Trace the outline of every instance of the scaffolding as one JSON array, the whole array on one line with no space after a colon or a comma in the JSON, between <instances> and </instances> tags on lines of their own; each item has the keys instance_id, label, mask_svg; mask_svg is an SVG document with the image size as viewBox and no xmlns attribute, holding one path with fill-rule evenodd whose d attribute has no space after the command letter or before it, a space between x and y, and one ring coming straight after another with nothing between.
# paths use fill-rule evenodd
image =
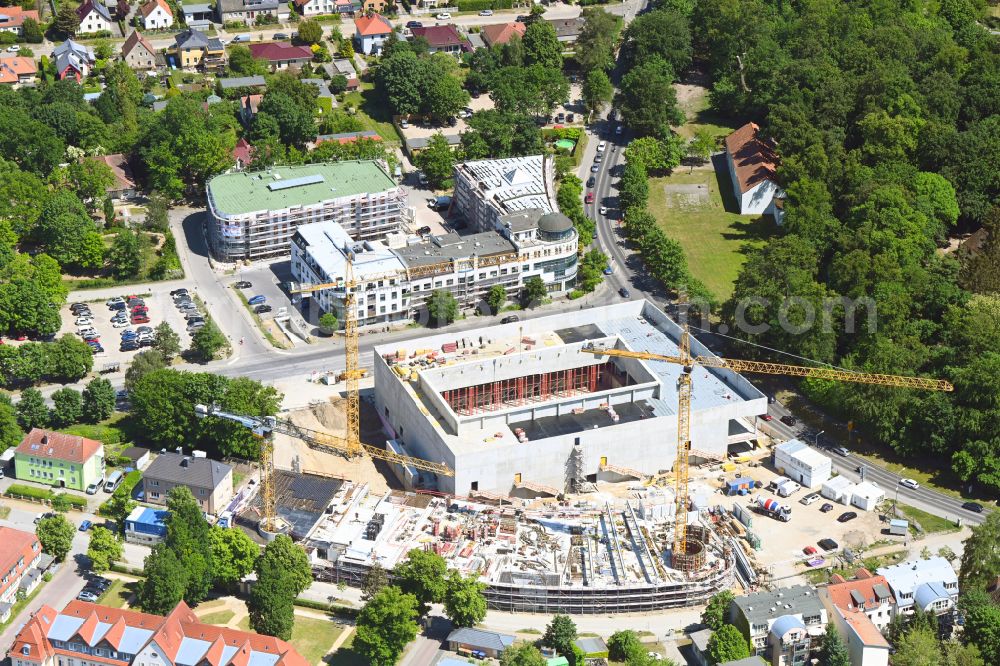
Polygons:
<instances>
[{"instance_id":1,"label":"scaffolding","mask_svg":"<svg viewBox=\"0 0 1000 666\"><path fill-rule=\"evenodd\" d=\"M610 379L604 364L595 364L578 368L535 374L443 391L441 395L456 413L465 416L488 412L584 393L593 393L603 388Z\"/></svg>"}]
</instances>

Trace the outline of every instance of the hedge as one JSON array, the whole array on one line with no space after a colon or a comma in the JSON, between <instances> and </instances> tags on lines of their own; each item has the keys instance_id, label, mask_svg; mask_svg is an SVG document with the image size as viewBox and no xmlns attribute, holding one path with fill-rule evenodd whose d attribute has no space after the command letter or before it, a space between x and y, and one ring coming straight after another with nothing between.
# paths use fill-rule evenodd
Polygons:
<instances>
[{"instance_id":1,"label":"hedge","mask_svg":"<svg viewBox=\"0 0 1000 666\"><path fill-rule=\"evenodd\" d=\"M331 604L300 598L296 598L293 603L294 605L306 608L332 613L336 615L340 615L352 617L356 617L360 610L358 608L336 604Z\"/></svg>"},{"instance_id":2,"label":"hedge","mask_svg":"<svg viewBox=\"0 0 1000 666\"><path fill-rule=\"evenodd\" d=\"M502 9L509 9L513 8L513 0L456 0L455 4L459 11L480 11L486 9L491 9L495 10Z\"/></svg>"},{"instance_id":3,"label":"hedge","mask_svg":"<svg viewBox=\"0 0 1000 666\"><path fill-rule=\"evenodd\" d=\"M51 490L44 488L40 488L18 484L12 484L6 489L6 494L11 495L18 495L25 497L49 501L53 500L54 494Z\"/></svg>"}]
</instances>

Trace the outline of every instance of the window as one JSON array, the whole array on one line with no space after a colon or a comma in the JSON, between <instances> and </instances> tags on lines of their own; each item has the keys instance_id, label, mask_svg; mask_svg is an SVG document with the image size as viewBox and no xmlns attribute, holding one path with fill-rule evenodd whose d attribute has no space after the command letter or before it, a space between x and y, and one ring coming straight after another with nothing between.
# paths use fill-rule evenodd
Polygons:
<instances>
[{"instance_id":1,"label":"window","mask_svg":"<svg viewBox=\"0 0 1000 666\"><path fill-rule=\"evenodd\" d=\"M153 486L159 486L159 481L153 480L151 482L152 487Z\"/></svg>"}]
</instances>

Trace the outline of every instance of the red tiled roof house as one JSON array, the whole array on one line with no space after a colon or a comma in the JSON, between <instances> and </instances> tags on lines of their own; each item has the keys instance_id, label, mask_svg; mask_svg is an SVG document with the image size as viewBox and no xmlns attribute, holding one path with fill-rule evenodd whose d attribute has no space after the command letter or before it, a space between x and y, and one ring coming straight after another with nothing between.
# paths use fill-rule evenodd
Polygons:
<instances>
[{"instance_id":1,"label":"red tiled roof house","mask_svg":"<svg viewBox=\"0 0 1000 666\"><path fill-rule=\"evenodd\" d=\"M114 200L119 201L136 197L136 187L127 157L122 153L108 155L88 157L88 159L104 163L110 168L115 178L115 182L106 189L106 193Z\"/></svg>"},{"instance_id":2,"label":"red tiled roof house","mask_svg":"<svg viewBox=\"0 0 1000 666\"><path fill-rule=\"evenodd\" d=\"M738 129L728 136L725 141L727 162L740 214L749 215L771 214L775 216L777 223L781 222L782 213L775 204L775 200L784 197L784 192L777 186L776 169L779 161L771 141L761 138L759 126L751 122Z\"/></svg>"},{"instance_id":3,"label":"red tiled roof house","mask_svg":"<svg viewBox=\"0 0 1000 666\"><path fill-rule=\"evenodd\" d=\"M18 589L24 589L26 594L31 592L38 584L41 574L30 571L37 566L42 555L40 543L35 534L8 527L0 527L0 621L7 621L11 609L5 605L13 604L16 599Z\"/></svg>"},{"instance_id":4,"label":"red tiled roof house","mask_svg":"<svg viewBox=\"0 0 1000 666\"><path fill-rule=\"evenodd\" d=\"M412 28L413 38L422 38L427 41L430 53L443 52L454 54L460 54L467 41L458 32L455 25L438 25Z\"/></svg>"},{"instance_id":5,"label":"red tiled roof house","mask_svg":"<svg viewBox=\"0 0 1000 666\"><path fill-rule=\"evenodd\" d=\"M361 16L355 19L355 41L360 51L366 55L380 52L382 45L392 33L393 27L387 19L376 13L369 16Z\"/></svg>"},{"instance_id":6,"label":"red tiled roof house","mask_svg":"<svg viewBox=\"0 0 1000 666\"><path fill-rule=\"evenodd\" d=\"M9 58L0 58L0 85L6 85L17 86L34 82L37 74L37 65L32 57L16 56Z\"/></svg>"},{"instance_id":7,"label":"red tiled roof house","mask_svg":"<svg viewBox=\"0 0 1000 666\"><path fill-rule=\"evenodd\" d=\"M39 21L39 15L37 10L25 10L18 6L8 6L6 7L0 7L0 32L11 32L19 36L23 35L23 24L24 20L29 18L37 22Z\"/></svg>"},{"instance_id":8,"label":"red tiled roof house","mask_svg":"<svg viewBox=\"0 0 1000 666\"><path fill-rule=\"evenodd\" d=\"M94 666L120 666L124 664L154 666L307 666L308 662L287 642L273 637L201 623L183 600L165 617L73 600L59 613L46 604L35 612L18 633L8 655L15 666L57 666L74 662Z\"/></svg>"},{"instance_id":9,"label":"red tiled roof house","mask_svg":"<svg viewBox=\"0 0 1000 666\"><path fill-rule=\"evenodd\" d=\"M15 451L15 477L20 480L25 480L83 491L90 485L103 478L105 469L104 448L101 442L74 435L70 435L34 428L23 439Z\"/></svg>"},{"instance_id":10,"label":"red tiled roof house","mask_svg":"<svg viewBox=\"0 0 1000 666\"><path fill-rule=\"evenodd\" d=\"M486 25L482 27L481 35L485 44L489 47L495 45L507 44L515 35L523 38L526 28L525 24L521 22L509 22L507 23Z\"/></svg>"},{"instance_id":11,"label":"red tiled roof house","mask_svg":"<svg viewBox=\"0 0 1000 666\"><path fill-rule=\"evenodd\" d=\"M829 584L818 588L818 596L827 609L829 617L847 646L852 658L852 664L863 664L867 666L885 666L888 662L890 645L882 634L891 621L896 609L896 601L887 579L862 568L857 570L854 579L847 580L839 575L832 576Z\"/></svg>"},{"instance_id":12,"label":"red tiled roof house","mask_svg":"<svg viewBox=\"0 0 1000 666\"><path fill-rule=\"evenodd\" d=\"M301 66L306 63L311 62L313 54L310 48L305 46L294 46L288 43L278 42L251 44L249 48L254 58L267 61L271 67L272 71L282 70L292 66Z\"/></svg>"},{"instance_id":13,"label":"red tiled roof house","mask_svg":"<svg viewBox=\"0 0 1000 666\"><path fill-rule=\"evenodd\" d=\"M143 25L146 30L152 30L165 29L171 27L174 23L174 15L168 3L164 0L151 0L139 8L143 21Z\"/></svg>"}]
</instances>

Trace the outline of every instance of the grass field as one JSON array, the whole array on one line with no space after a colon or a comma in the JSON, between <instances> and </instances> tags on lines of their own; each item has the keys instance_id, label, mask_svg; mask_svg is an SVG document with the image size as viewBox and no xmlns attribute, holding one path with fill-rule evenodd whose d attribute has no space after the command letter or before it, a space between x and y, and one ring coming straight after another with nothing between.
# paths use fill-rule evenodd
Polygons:
<instances>
[{"instance_id":1,"label":"grass field","mask_svg":"<svg viewBox=\"0 0 1000 666\"><path fill-rule=\"evenodd\" d=\"M290 643L295 646L298 652L311 664L319 664L327 654L335 641L345 629L328 620L309 618L296 615Z\"/></svg>"},{"instance_id":2,"label":"grass field","mask_svg":"<svg viewBox=\"0 0 1000 666\"><path fill-rule=\"evenodd\" d=\"M108 589L100 598L99 603L114 608L126 608L130 607L129 600L133 598L138 586L138 581L126 581L119 579L114 579L111 585Z\"/></svg>"},{"instance_id":3,"label":"grass field","mask_svg":"<svg viewBox=\"0 0 1000 666\"><path fill-rule=\"evenodd\" d=\"M374 131L380 135L386 142L401 143L400 137L393 124L386 108L377 102L374 91L369 84L362 84L362 89L357 91L344 94L341 108L351 105L357 109L355 116L359 119L366 129Z\"/></svg>"},{"instance_id":4,"label":"grass field","mask_svg":"<svg viewBox=\"0 0 1000 666\"><path fill-rule=\"evenodd\" d=\"M359 654L353 648L353 641L356 634L352 634L341 646L338 650L327 657L324 661L329 666L367 666L368 661Z\"/></svg>"},{"instance_id":5,"label":"grass field","mask_svg":"<svg viewBox=\"0 0 1000 666\"><path fill-rule=\"evenodd\" d=\"M903 504L898 504L898 509L910 520L919 524L925 533L949 532L957 531L959 529L952 521L921 510L915 507Z\"/></svg>"},{"instance_id":6,"label":"grass field","mask_svg":"<svg viewBox=\"0 0 1000 666\"><path fill-rule=\"evenodd\" d=\"M235 617L235 612L228 609L223 609L218 611L213 612L200 616L200 620L206 624L221 625L228 625L231 620Z\"/></svg>"},{"instance_id":7,"label":"grass field","mask_svg":"<svg viewBox=\"0 0 1000 666\"><path fill-rule=\"evenodd\" d=\"M724 300L731 295L734 282L749 250L760 246L766 238L774 233L774 223L770 217L756 219L730 212L736 205L724 205L724 197L732 199L732 192L720 190L719 179L714 171L706 169L691 170L682 166L668 177L649 179L649 210L656 218L668 236L678 241L684 249L690 269L694 276L702 281L717 298ZM728 175L724 171L721 176L728 185ZM725 168L725 161L716 159L717 167L719 161Z\"/></svg>"}]
</instances>

